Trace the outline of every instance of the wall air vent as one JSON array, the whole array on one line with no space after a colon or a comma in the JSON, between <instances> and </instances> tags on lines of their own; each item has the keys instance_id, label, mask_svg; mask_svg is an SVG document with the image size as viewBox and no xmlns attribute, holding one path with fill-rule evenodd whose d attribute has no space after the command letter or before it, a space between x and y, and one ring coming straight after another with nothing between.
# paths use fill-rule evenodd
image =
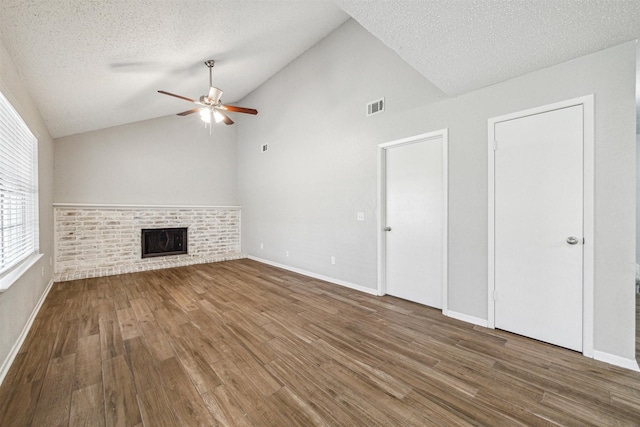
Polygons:
<instances>
[{"instance_id":1,"label":"wall air vent","mask_svg":"<svg viewBox=\"0 0 640 427\"><path fill-rule=\"evenodd\" d=\"M367 117L376 114L384 112L385 103L385 99L381 97L381 99L375 101L368 104L367 105L367 110L366 115Z\"/></svg>"}]
</instances>

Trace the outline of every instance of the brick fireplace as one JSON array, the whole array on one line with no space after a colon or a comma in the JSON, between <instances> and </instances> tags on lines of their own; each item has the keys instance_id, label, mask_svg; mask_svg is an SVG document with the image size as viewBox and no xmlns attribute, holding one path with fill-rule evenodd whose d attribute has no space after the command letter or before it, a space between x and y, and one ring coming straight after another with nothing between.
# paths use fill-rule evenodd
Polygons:
<instances>
[{"instance_id":1,"label":"brick fireplace","mask_svg":"<svg viewBox=\"0 0 640 427\"><path fill-rule=\"evenodd\" d=\"M56 281L60 281L102 276L243 258L240 249L240 207L201 207L94 205L68 205L54 205L56 250L55 261ZM142 229L166 229L171 228L188 228L188 254L143 258L141 251Z\"/></svg>"}]
</instances>

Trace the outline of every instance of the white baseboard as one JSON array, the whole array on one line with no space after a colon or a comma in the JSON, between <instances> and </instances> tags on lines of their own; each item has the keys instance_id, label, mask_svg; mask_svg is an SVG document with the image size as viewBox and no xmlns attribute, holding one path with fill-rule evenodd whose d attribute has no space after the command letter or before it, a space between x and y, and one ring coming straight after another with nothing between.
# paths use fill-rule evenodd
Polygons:
<instances>
[{"instance_id":1,"label":"white baseboard","mask_svg":"<svg viewBox=\"0 0 640 427\"><path fill-rule=\"evenodd\" d=\"M369 294L378 296L377 289L369 288L348 282L311 272L293 267L256 257L248 255L247 258L259 262L290 271L310 277L328 282Z\"/></svg>"},{"instance_id":2,"label":"white baseboard","mask_svg":"<svg viewBox=\"0 0 640 427\"><path fill-rule=\"evenodd\" d=\"M488 327L488 321L485 319L479 318L472 316L456 312L451 310L447 310L446 312L442 311L444 315L455 319L463 321L480 326L484 327Z\"/></svg>"},{"instance_id":3,"label":"white baseboard","mask_svg":"<svg viewBox=\"0 0 640 427\"><path fill-rule=\"evenodd\" d=\"M593 350L593 358L596 360L611 364L617 366L635 371L640 372L640 367L635 359L630 359L622 357L601 351Z\"/></svg>"},{"instance_id":4,"label":"white baseboard","mask_svg":"<svg viewBox=\"0 0 640 427\"><path fill-rule=\"evenodd\" d=\"M38 313L54 283L53 278L48 284L33 310L18 339L5 359L0 367L0 385L2 384L13 362L26 338Z\"/></svg>"}]
</instances>

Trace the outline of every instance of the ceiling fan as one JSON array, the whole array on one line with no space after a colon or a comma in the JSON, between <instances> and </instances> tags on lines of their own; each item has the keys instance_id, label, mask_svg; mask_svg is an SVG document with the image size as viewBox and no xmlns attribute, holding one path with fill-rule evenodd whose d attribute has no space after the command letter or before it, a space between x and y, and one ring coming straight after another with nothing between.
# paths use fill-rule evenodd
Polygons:
<instances>
[{"instance_id":1,"label":"ceiling fan","mask_svg":"<svg viewBox=\"0 0 640 427\"><path fill-rule=\"evenodd\" d=\"M215 63L215 60L208 60L203 63L209 68L209 93L200 97L197 101L190 98L159 90L159 93L175 97L198 105L200 106L177 114L184 117L193 113L199 112L202 120L206 123L211 123L212 121L219 122L223 121L227 125L231 125L235 122L225 113L233 112L257 115L258 111L254 109L222 104L220 101L223 91L212 85L212 69Z\"/></svg>"}]
</instances>

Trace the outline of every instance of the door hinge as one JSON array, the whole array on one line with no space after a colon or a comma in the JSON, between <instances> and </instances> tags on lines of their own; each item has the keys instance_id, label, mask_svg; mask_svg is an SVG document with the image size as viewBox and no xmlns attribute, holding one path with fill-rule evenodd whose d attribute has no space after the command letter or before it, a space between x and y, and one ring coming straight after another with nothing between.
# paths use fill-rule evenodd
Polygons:
<instances>
[{"instance_id":1,"label":"door hinge","mask_svg":"<svg viewBox=\"0 0 640 427\"><path fill-rule=\"evenodd\" d=\"M495 151L497 150L497 142L495 139L492 144L492 150Z\"/></svg>"}]
</instances>

